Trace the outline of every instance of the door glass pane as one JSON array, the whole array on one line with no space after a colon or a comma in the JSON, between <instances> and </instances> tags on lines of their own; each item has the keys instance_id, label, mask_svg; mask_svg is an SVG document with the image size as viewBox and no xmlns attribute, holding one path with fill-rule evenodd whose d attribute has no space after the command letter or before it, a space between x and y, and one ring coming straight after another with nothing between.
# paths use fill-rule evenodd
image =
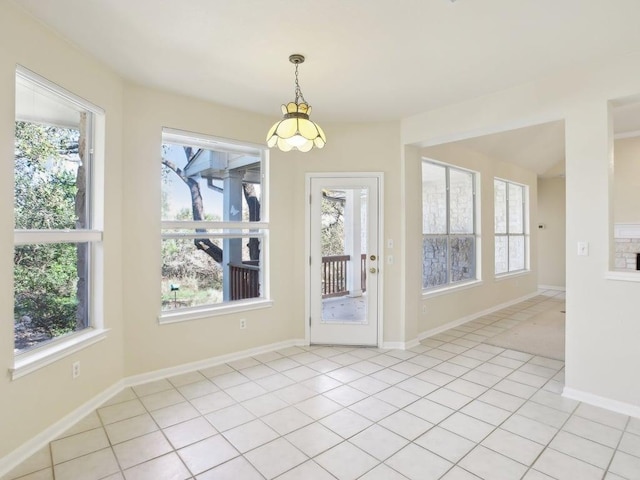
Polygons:
<instances>
[{"instance_id":1,"label":"door glass pane","mask_svg":"<svg viewBox=\"0 0 640 480\"><path fill-rule=\"evenodd\" d=\"M468 280L475 279L475 237L471 236L466 236L462 237L451 237L451 282L454 283Z\"/></svg>"},{"instance_id":2,"label":"door glass pane","mask_svg":"<svg viewBox=\"0 0 640 480\"><path fill-rule=\"evenodd\" d=\"M447 234L447 229L446 181L446 168L442 166L426 162L422 162L422 201L423 223L423 234Z\"/></svg>"},{"instance_id":3,"label":"door glass pane","mask_svg":"<svg viewBox=\"0 0 640 480\"><path fill-rule=\"evenodd\" d=\"M499 274L508 272L509 268L508 259L508 241L507 236L495 236L495 273Z\"/></svg>"},{"instance_id":4,"label":"door glass pane","mask_svg":"<svg viewBox=\"0 0 640 480\"><path fill-rule=\"evenodd\" d=\"M449 197L450 205L450 233L465 233L470 234L474 232L474 226L473 211L474 207L473 190L473 173L453 169L449 169L450 181L450 193Z\"/></svg>"},{"instance_id":5,"label":"door glass pane","mask_svg":"<svg viewBox=\"0 0 640 480\"><path fill-rule=\"evenodd\" d=\"M322 191L321 210L321 247L322 263L321 267L322 323L347 323L364 324L368 323L367 318L366 288L368 261L366 257L368 222L367 214L368 196L368 188L327 188ZM377 267L377 261L371 265Z\"/></svg>"},{"instance_id":6,"label":"door glass pane","mask_svg":"<svg viewBox=\"0 0 640 480\"><path fill-rule=\"evenodd\" d=\"M423 236L423 288L429 288L441 285L445 285L448 283L447 274L447 237L442 237Z\"/></svg>"},{"instance_id":7,"label":"door glass pane","mask_svg":"<svg viewBox=\"0 0 640 480\"><path fill-rule=\"evenodd\" d=\"M498 180L494 180L494 205L495 227L495 234L507 234L507 200L506 194L507 186L506 182Z\"/></svg>"}]
</instances>

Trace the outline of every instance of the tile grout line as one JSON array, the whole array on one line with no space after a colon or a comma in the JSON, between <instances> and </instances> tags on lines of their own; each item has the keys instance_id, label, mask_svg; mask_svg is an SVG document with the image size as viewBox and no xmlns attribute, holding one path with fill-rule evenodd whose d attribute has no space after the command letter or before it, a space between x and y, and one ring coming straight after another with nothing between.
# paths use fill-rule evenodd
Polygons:
<instances>
[{"instance_id":1,"label":"tile grout line","mask_svg":"<svg viewBox=\"0 0 640 480\"><path fill-rule=\"evenodd\" d=\"M357 361L345 364L340 363L339 366L331 370L325 371L320 371L316 370L312 367L309 367L310 363L316 363L314 362L309 362L303 363L297 362L289 357L294 356L298 354L303 354L303 352L283 356L283 358L287 358L299 364L297 365L299 366L286 369L279 371L274 369L274 373L269 376L274 376L278 374L283 375L288 378L289 378L295 382L291 385L299 385L303 383L303 381L310 380L310 379L326 375L330 378L338 381L340 385L331 388L327 390L319 391L313 388L314 394L311 398L314 398L322 396L326 393L332 390L339 388L343 386L348 386L357 390L362 393L366 395L365 399L373 397L376 398L375 395L392 388L396 388L401 390L412 395L416 395L413 391L409 390L405 390L403 387L399 387L398 384L403 382L409 379L416 378L421 381L425 381L417 378L417 376L427 371L433 370L439 365L446 363L451 363L467 369L467 372L463 373L459 375L452 375L436 370L435 371L446 375L450 375L452 379L445 383L441 385L437 385L436 384L437 388L425 395L416 394L418 398L402 407L398 407L394 404L390 404L396 411L372 423L372 425L377 425L381 428L387 428L382 425L379 425L379 422L392 415L400 411L404 411L408 406L424 398L428 395L442 389L446 388L448 385L457 380L463 380L468 382L473 383L485 389L483 393L476 395L470 396L471 399L459 408L455 409L445 418L441 419L439 423L432 425L434 426L438 425L445 420L455 413L460 413L464 415L468 415L460 410L474 401L479 401L477 402L487 403L479 398L487 392L493 390L500 392L507 395L512 395L512 394L498 390L495 390L494 387L499 383L505 380L507 380L507 377L515 372L520 370L528 364L539 367L548 368L555 370L555 368L548 367L548 366L531 363L531 361L539 356L531 355L529 359L516 368L508 367L496 363L490 362L500 356L505 352L510 350L508 349L501 349L502 351L493 355L493 356L480 362L483 362L471 368L451 362L452 359L459 356L466 356L463 354L475 349L481 345L487 345L482 342L472 341L463 338L467 334L456 337L451 335L452 340L446 341L435 340L440 344L435 347L430 347L426 350L419 352L411 352L417 354L409 358L405 358L388 355L400 361L388 366L377 364L376 365L382 367L374 372L368 373L352 368L350 369L357 372L362 376L352 380L342 381L327 374L331 372L345 368L349 368L353 365L363 362L368 361L374 356L365 358L359 357ZM566 413L569 415L560 427L555 430L557 430L551 439L532 463L530 467L529 465L525 473L532 469L533 465L546 449L550 448L549 445L562 429L564 426L575 413L577 409L582 403L580 402L575 406L571 412L567 412L562 410L556 409L555 407L547 405L543 403L539 403L535 400L532 400L532 397L536 394L541 391L546 391L552 394L558 395L551 390L546 390L545 387L552 381L558 381L554 378L565 370L563 365L552 377L541 376L537 374L524 371L523 372L546 380L544 384L539 387L532 386L515 380L508 379L513 382L521 384L536 389L534 393L525 398L517 396L516 397L524 400L524 403L531 402L535 403L535 404L561 412ZM360 379L368 378L378 381L381 381L371 375L384 370L392 370L407 376L408 377L401 381L393 384L389 384L383 381L387 386L382 390L376 392L372 394L370 394L351 385L354 382ZM430 367L425 368L421 371L412 375L408 375L401 371L393 368L395 365L399 365L406 362L422 367L425 366L411 362L411 359L418 357L423 355L438 360L438 363ZM497 378L499 378L498 382L494 383L490 386L475 382L474 380L468 380L461 377L472 371L477 371L482 374L487 375L492 375ZM304 379L299 381L294 380L287 376L284 372L300 367L301 366L310 368L316 372L313 376L308 379ZM477 369L483 365L487 364L488 363L506 368L512 371L505 376L495 375ZM456 345L454 342L464 340L469 341L469 343L476 343L476 346L470 347L467 345L458 345L460 347L464 347L464 350L457 352L445 349L439 347L449 344ZM168 442L172 449L172 452L177 452L172 443L167 438L163 428L161 428L153 416L144 403L141 402L146 413L150 415L155 424L159 429L162 433L164 438ZM446 360L444 360L441 358L428 356L428 351L439 349L453 355ZM283 387L272 390L268 389L267 388L265 393L257 396L258 397L251 397L247 399L239 401L232 397L231 397L234 403L232 404L235 405L242 406L242 402L250 400L253 398L258 398L263 395L271 394L288 387ZM488 434L479 442L473 442L477 444L470 451L478 447L484 439L485 439L501 426L506 421L518 412L519 408L522 408L522 406L512 412L509 416L498 425ZM171 389L175 391L190 405L195 408L191 402L193 400L201 397L195 397L192 399L185 398L183 394L179 391L177 386L172 383L168 378L162 379L167 381L171 385ZM342 437L341 442L311 457L305 454L309 459L313 459L332 448L338 445L348 441L355 436L359 434L359 432L346 438ZM331 361L330 358L334 357L354 351L353 349L344 351L341 351L335 355L329 356L319 356L320 360L315 361L327 360ZM336 411L348 410L357 414L350 407L355 404L364 399L351 403L346 406L340 403L338 404L342 407ZM299 409L296 405L306 400L302 400L295 403L290 403L287 401L287 406L282 408L294 407L298 411L306 415L304 412ZM496 320L492 323L481 326L472 331L477 331L492 325L503 320L509 316ZM226 393L226 388L219 388L212 379L216 376L210 378L197 371L201 374L211 383L218 388L218 390ZM247 381L242 383L254 383L260 385L257 381L258 380L265 377L260 377L253 379L244 375ZM419 445L415 444L415 440L409 440L401 435L405 440L408 440L408 444L403 447L397 451L400 451L408 445L413 444L420 448L424 448ZM324 418L332 414L328 414L323 417L317 418L311 417L313 421L310 423L313 424L318 423ZM241 370L244 369L237 367L233 367L226 363L234 372L242 374ZM385 464L388 468L392 468L384 463L387 460L380 461L375 457L372 458L376 458L377 464L372 468L376 468L381 464ZM266 363L253 357L249 357L258 362L258 365L253 366L258 366L262 365L266 366L270 368ZM381 350L383 351L377 350L376 353L379 353L376 356L384 355L389 353L389 351ZM98 415L101 425L106 435L106 429L102 418ZM622 435L618 441L616 448L612 451L614 452L612 456L616 453L620 444L622 437ZM579 417L596 423L601 424L599 421L577 415ZM466 455L459 459L456 463L450 462L454 464L450 468L450 469L458 465L461 460L466 457ZM133 393L138 401L139 401L146 395L140 396L134 391ZM50 442L49 447L49 453L51 457L52 463L52 469L53 467L53 462L51 444ZM302 351L312 353L314 349L308 348L302 348ZM296 448L288 439L284 438L286 435L279 435L279 438L283 438L291 445ZM369 453L356 445L349 442L349 443L365 453ZM506 411L510 411L497 406L492 404L487 404L492 407L501 409ZM120 468L120 473L124 473L118 459L116 456L116 460ZM198 417L205 417L205 414L202 413L196 408L198 412ZM219 433L224 439L224 433L214 428L218 435ZM287 435L303 428L308 425L306 425L296 429L291 432L287 433ZM485 446L485 447L499 455L504 455L490 448ZM110 439L107 437L110 446L113 452L113 446ZM626 426L628 426L631 418L627 418ZM481 421L485 421L475 417L471 416L469 417ZM593 441L585 437L579 436L587 441ZM505 456L505 457L518 463L521 463L509 457ZM263 416L260 416L255 418L261 421ZM462 393L455 390L450 390L458 394ZM472 357L465 357L470 359L479 360ZM396 452L390 455L387 459L396 454ZM377 399L385 403L389 403L383 400ZM404 412L410 415L414 415L409 412ZM584 462L583 460L577 459L578 460L588 464L588 462ZM242 453L238 456L245 457ZM271 413L274 413L282 409L279 409ZM223 462L214 468L227 462ZM489 336L485 336L485 338L492 338ZM448 408L452 408L450 406L444 405ZM253 448L258 448L263 445L261 445ZM605 475L608 470L608 467L605 471ZM529 419L533 421L538 421L533 419ZM217 409L213 411L221 410L222 409ZM424 434L424 433L417 437L418 438ZM185 422L177 422L180 424ZM467 452L467 456L470 453L471 452ZM573 458L571 455L565 454ZM623 428L623 435L625 430ZM292 469L297 467L295 465ZM250 366L245 368L251 368ZM161 391L155 393L161 393ZM435 402L441 405L439 402ZM160 457L154 457L155 459ZM366 475L366 471L363 475ZM610 465L612 458L609 463ZM280 474L281 476L284 472ZM494 333L495 336L497 333ZM428 346L423 344L421 345ZM238 425L239 426L245 423ZM543 300L543 302L547 300ZM202 396L206 396L206 394ZM149 461L154 459L150 459ZM141 463L145 463L146 461ZM321 466L323 469L325 468ZM187 466L187 470L189 470ZM411 351L411 349L408 350ZM115 451L114 454L115 457Z\"/></svg>"}]
</instances>

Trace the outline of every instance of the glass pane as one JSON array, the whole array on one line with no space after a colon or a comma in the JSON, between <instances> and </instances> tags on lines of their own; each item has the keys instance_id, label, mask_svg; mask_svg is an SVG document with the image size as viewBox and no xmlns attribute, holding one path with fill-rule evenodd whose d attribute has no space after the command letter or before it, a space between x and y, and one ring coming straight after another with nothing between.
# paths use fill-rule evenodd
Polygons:
<instances>
[{"instance_id":1,"label":"glass pane","mask_svg":"<svg viewBox=\"0 0 640 480\"><path fill-rule=\"evenodd\" d=\"M169 143L163 143L162 151L162 220L194 220L247 222L261 220L261 164L259 155L228 151L216 151L198 147Z\"/></svg>"},{"instance_id":2,"label":"glass pane","mask_svg":"<svg viewBox=\"0 0 640 480\"><path fill-rule=\"evenodd\" d=\"M368 189L364 188L324 189L321 207L321 244L322 264L320 268L322 296L322 323L339 322L357 323L362 324L367 323L366 280L366 257L368 222L367 213Z\"/></svg>"},{"instance_id":3,"label":"glass pane","mask_svg":"<svg viewBox=\"0 0 640 480\"><path fill-rule=\"evenodd\" d=\"M15 352L19 353L25 350L66 334L82 330L87 327L88 297L88 268L89 248L87 243L60 243L56 244L34 244L14 247L14 290Z\"/></svg>"},{"instance_id":4,"label":"glass pane","mask_svg":"<svg viewBox=\"0 0 640 480\"><path fill-rule=\"evenodd\" d=\"M475 237L471 236L463 237L451 237L451 283L475 279Z\"/></svg>"},{"instance_id":5,"label":"glass pane","mask_svg":"<svg viewBox=\"0 0 640 480\"><path fill-rule=\"evenodd\" d=\"M506 182L498 180L494 180L494 207L495 229L495 234L507 234L507 208L506 191L507 189Z\"/></svg>"},{"instance_id":6,"label":"glass pane","mask_svg":"<svg viewBox=\"0 0 640 480\"><path fill-rule=\"evenodd\" d=\"M162 310L217 304L228 301L260 297L260 238L216 238L205 237L197 239L177 238L165 238L162 242Z\"/></svg>"},{"instance_id":7,"label":"glass pane","mask_svg":"<svg viewBox=\"0 0 640 480\"><path fill-rule=\"evenodd\" d=\"M509 221L509 234L520 234L524 233L524 216L523 212L524 192L524 187L510 183L508 186Z\"/></svg>"},{"instance_id":8,"label":"glass pane","mask_svg":"<svg viewBox=\"0 0 640 480\"><path fill-rule=\"evenodd\" d=\"M70 101L27 79L16 76L16 103L14 159L14 204L16 229L67 229L90 228L87 204L88 150L90 146L90 137L92 114Z\"/></svg>"},{"instance_id":9,"label":"glass pane","mask_svg":"<svg viewBox=\"0 0 640 480\"><path fill-rule=\"evenodd\" d=\"M446 168L442 166L433 164L428 162L422 162L422 201L423 223L423 234L447 234L447 229L446 181Z\"/></svg>"},{"instance_id":10,"label":"glass pane","mask_svg":"<svg viewBox=\"0 0 640 480\"><path fill-rule=\"evenodd\" d=\"M514 271L523 270L525 267L525 241L524 236L509 236L509 271Z\"/></svg>"},{"instance_id":11,"label":"glass pane","mask_svg":"<svg viewBox=\"0 0 640 480\"><path fill-rule=\"evenodd\" d=\"M440 285L445 285L448 283L447 270L447 237L437 237L423 236L423 288L429 288Z\"/></svg>"},{"instance_id":12,"label":"glass pane","mask_svg":"<svg viewBox=\"0 0 640 480\"><path fill-rule=\"evenodd\" d=\"M450 218L450 233L474 233L474 209L473 186L473 173L450 169L449 190Z\"/></svg>"},{"instance_id":13,"label":"glass pane","mask_svg":"<svg viewBox=\"0 0 640 480\"><path fill-rule=\"evenodd\" d=\"M322 192L321 209L321 252L322 256L344 255L345 250L344 237L344 213L346 197L345 191L331 190L325 190Z\"/></svg>"},{"instance_id":14,"label":"glass pane","mask_svg":"<svg viewBox=\"0 0 640 480\"><path fill-rule=\"evenodd\" d=\"M507 236L494 236L495 244L495 273L500 274L505 273L509 271L509 262L508 245L508 241Z\"/></svg>"}]
</instances>

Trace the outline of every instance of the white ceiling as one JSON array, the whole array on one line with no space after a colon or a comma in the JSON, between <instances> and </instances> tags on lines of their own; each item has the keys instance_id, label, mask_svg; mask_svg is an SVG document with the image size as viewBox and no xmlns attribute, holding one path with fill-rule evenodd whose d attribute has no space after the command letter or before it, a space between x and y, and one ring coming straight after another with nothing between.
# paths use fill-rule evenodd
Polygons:
<instances>
[{"instance_id":1,"label":"white ceiling","mask_svg":"<svg viewBox=\"0 0 640 480\"><path fill-rule=\"evenodd\" d=\"M314 119L320 121L378 121L391 120L493 92L583 64L600 62L609 57L640 49L640 0L416 0L14 0L19 5L131 81L278 117L280 104L293 99L293 66L287 61L290 53L303 53L308 61L300 67L300 82L306 98L314 108Z\"/></svg>"},{"instance_id":2,"label":"white ceiling","mask_svg":"<svg viewBox=\"0 0 640 480\"><path fill-rule=\"evenodd\" d=\"M306 98L313 107L313 119L319 121L390 121L445 105L484 95L580 65L605 61L608 57L640 50L640 0L360 0L13 0L37 18L133 82L277 117L280 113L279 105L294 99L293 66L287 59L291 53L303 53L308 59L300 68L300 82ZM461 141L462 145L501 160L519 164L542 175L552 176L564 172L564 122L555 122ZM616 132L640 130L640 107L621 105L615 111Z\"/></svg>"},{"instance_id":3,"label":"white ceiling","mask_svg":"<svg viewBox=\"0 0 640 480\"><path fill-rule=\"evenodd\" d=\"M557 121L484 136L467 139L457 142L457 144L482 153L489 157L503 162L514 163L522 167L535 172L540 176L556 176L564 173L565 148L564 121Z\"/></svg>"}]
</instances>

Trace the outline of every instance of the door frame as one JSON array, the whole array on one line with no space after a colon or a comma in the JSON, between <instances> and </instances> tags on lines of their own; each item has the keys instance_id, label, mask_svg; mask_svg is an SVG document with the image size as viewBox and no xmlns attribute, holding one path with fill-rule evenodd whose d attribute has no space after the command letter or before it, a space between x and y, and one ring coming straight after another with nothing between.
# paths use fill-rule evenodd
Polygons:
<instances>
[{"instance_id":1,"label":"door frame","mask_svg":"<svg viewBox=\"0 0 640 480\"><path fill-rule=\"evenodd\" d=\"M311 248L311 178L375 178L378 182L378 249L379 265L378 280L377 323L377 345L380 349L383 344L383 333L384 319L383 308L384 286L384 257L382 253L384 249L384 172L306 172L305 177L305 256L304 260L305 270L305 314L304 318L305 332L305 344L310 346L311 299L311 270L310 266Z\"/></svg>"}]
</instances>

